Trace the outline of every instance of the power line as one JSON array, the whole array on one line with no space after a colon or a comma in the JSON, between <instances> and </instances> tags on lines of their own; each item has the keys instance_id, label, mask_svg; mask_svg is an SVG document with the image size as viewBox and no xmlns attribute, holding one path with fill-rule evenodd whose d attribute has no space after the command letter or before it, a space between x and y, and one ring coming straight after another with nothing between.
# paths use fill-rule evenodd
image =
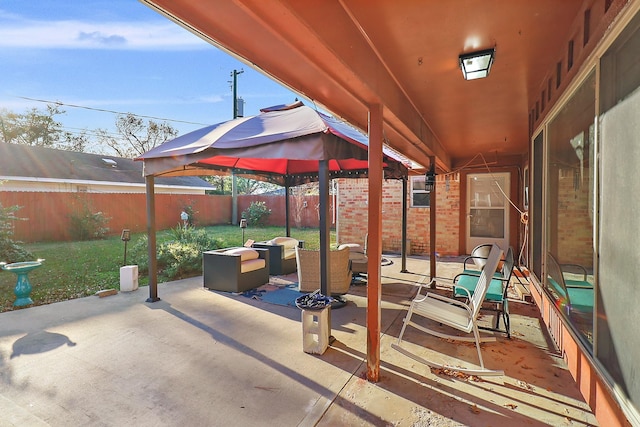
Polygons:
<instances>
[{"instance_id":1,"label":"power line","mask_svg":"<svg viewBox=\"0 0 640 427\"><path fill-rule=\"evenodd\" d=\"M40 99L21 96L16 96L17 98L50 104L54 104L58 106L64 106L69 107L89 110L102 112L106 112L114 114L121 114L123 115L130 114L137 117L150 119L157 120L196 125L206 126L209 124L203 123L193 122L181 120L163 118L154 116L142 115L132 113L128 112L127 113L111 110L85 106L78 105L74 104L64 103L60 101L53 101Z\"/></svg>"},{"instance_id":2,"label":"power line","mask_svg":"<svg viewBox=\"0 0 640 427\"><path fill-rule=\"evenodd\" d=\"M105 131L102 133L98 133L97 131L88 129L84 129L69 127L61 126L61 130L64 132L76 135L80 135L84 134L88 136L98 137L103 136L108 136L114 138L122 138L122 134L111 132Z\"/></svg>"}]
</instances>

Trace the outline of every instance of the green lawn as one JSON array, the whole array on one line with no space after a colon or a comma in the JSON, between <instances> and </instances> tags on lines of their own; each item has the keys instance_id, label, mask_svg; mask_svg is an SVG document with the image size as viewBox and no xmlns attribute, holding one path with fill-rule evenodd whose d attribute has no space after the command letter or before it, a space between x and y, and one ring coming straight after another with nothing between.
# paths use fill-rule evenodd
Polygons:
<instances>
[{"instance_id":1,"label":"green lawn","mask_svg":"<svg viewBox=\"0 0 640 427\"><path fill-rule=\"evenodd\" d=\"M31 295L35 305L42 305L92 295L101 289L119 289L119 270L124 260L124 244L118 236L104 240L69 242L54 242L27 244L23 245L34 254L36 258L45 258L44 263L28 275L33 288ZM13 290L16 283L16 275L0 270L0 312L12 310L15 297ZM224 240L230 246L242 246L242 230L237 226L215 226L206 228L207 232ZM285 235L285 227L273 227L257 228L251 227L245 229L244 238L259 241ZM319 249L319 229L291 229L291 236L300 240L305 240L305 248ZM172 239L172 234L170 230L158 233L158 242ZM129 250L142 235L135 233L128 245ZM146 285L149 279L144 275L140 280L140 285ZM332 231L331 244L335 243L335 235ZM131 264L130 251L127 256L127 263Z\"/></svg>"}]
</instances>

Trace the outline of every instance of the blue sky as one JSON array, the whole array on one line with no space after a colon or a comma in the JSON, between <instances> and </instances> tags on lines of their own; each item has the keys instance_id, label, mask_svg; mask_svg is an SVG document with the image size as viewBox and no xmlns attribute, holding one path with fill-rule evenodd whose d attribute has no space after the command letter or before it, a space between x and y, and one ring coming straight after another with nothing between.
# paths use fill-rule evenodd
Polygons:
<instances>
[{"instance_id":1,"label":"blue sky","mask_svg":"<svg viewBox=\"0 0 640 427\"><path fill-rule=\"evenodd\" d=\"M245 71L238 78L238 93L245 101L245 115L257 114L262 107L292 102L297 95L199 38L136 0L0 0L0 107L20 113L31 107L46 108L45 103L22 99L29 98L61 102L66 113L58 117L65 129L74 132L84 129L104 128L113 132L116 114L68 106L74 105L166 119L182 134L206 125L232 119L231 72L235 69Z\"/></svg>"}]
</instances>

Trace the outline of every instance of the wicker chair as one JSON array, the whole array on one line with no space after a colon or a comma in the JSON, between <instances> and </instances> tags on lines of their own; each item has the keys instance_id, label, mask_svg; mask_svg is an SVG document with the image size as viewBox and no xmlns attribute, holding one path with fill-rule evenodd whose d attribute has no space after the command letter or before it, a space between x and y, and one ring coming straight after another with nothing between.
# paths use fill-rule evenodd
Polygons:
<instances>
[{"instance_id":1,"label":"wicker chair","mask_svg":"<svg viewBox=\"0 0 640 427\"><path fill-rule=\"evenodd\" d=\"M349 259L350 257L350 269L354 277L363 274L367 274L368 268L368 260L366 252L366 244L363 248L360 244L348 243L339 245L338 249L348 248L350 252Z\"/></svg>"},{"instance_id":2,"label":"wicker chair","mask_svg":"<svg viewBox=\"0 0 640 427\"><path fill-rule=\"evenodd\" d=\"M320 289L320 252L317 250L309 250L296 247L296 252L297 268L300 292L311 292ZM349 268L349 248L344 248L340 250L330 251L329 260L330 266L329 295L342 295L348 292L351 282L351 272Z\"/></svg>"},{"instance_id":3,"label":"wicker chair","mask_svg":"<svg viewBox=\"0 0 640 427\"><path fill-rule=\"evenodd\" d=\"M203 279L204 287L213 290L232 292L243 292L260 286L269 282L269 251L265 249L237 248L226 248L203 252Z\"/></svg>"}]
</instances>

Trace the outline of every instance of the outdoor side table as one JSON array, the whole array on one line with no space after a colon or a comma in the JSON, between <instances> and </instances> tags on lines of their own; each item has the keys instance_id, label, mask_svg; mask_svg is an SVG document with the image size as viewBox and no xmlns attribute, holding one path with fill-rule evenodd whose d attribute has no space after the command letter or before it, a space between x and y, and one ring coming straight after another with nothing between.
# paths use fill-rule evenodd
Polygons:
<instances>
[{"instance_id":1,"label":"outdoor side table","mask_svg":"<svg viewBox=\"0 0 640 427\"><path fill-rule=\"evenodd\" d=\"M330 307L328 306L320 310L302 309L301 316L303 335L303 351L307 353L318 354L323 354L329 346L329 313Z\"/></svg>"}]
</instances>

